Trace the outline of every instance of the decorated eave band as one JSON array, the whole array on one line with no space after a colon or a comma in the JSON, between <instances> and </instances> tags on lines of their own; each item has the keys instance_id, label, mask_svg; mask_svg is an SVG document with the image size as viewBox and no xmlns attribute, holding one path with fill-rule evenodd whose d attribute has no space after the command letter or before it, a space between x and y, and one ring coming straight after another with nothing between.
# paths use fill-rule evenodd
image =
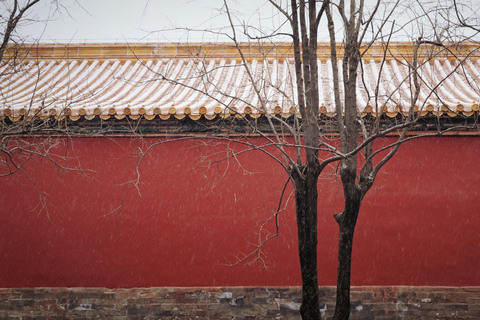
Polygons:
<instances>
[{"instance_id":1,"label":"decorated eave band","mask_svg":"<svg viewBox=\"0 0 480 320\"><path fill-rule=\"evenodd\" d=\"M251 107L245 107L243 112L236 111L235 107L226 110L220 107L216 107L213 114L207 114L205 106L199 107L199 114L192 114L190 108L185 108L182 113L177 113L176 107L169 107L167 113L162 113L161 107L155 107L147 111L146 107L133 108L129 106L123 107L112 106L108 108L92 107L69 107L63 108L54 107L50 108L30 108L26 107L13 111L8 107L0 110L0 117L4 119L7 118L14 122L24 119L30 120L35 117L45 120L52 117L58 120L68 119L75 121L82 119L92 120L97 117L103 120L128 118L132 120L137 120L141 118L148 120L153 120L157 118L164 120L174 119L181 120L187 118L194 120L200 120L202 117L208 120L213 120L217 118L224 118L235 117L239 119L245 118L257 118L264 116L265 112L253 112ZM456 117L460 115L470 117L479 113L479 105L474 102L467 111L461 103L453 107L442 105L440 109L428 104L420 111L417 105L413 108L415 113L419 112L422 117L429 115L436 116L443 116ZM291 106L287 113L280 107L276 105L271 115L285 118L294 117L295 109ZM396 110L390 111L387 110L380 114L392 118L402 115L406 116L409 112L396 106ZM319 117L325 116L330 118L336 116L336 112L328 112L326 107L322 105L319 111ZM369 116L377 117L377 114L371 106L367 106L361 114L362 117ZM296 116L301 118L300 112L296 112Z\"/></svg>"},{"instance_id":2,"label":"decorated eave band","mask_svg":"<svg viewBox=\"0 0 480 320\"><path fill-rule=\"evenodd\" d=\"M293 61L287 45L278 45L263 55L251 47L245 47L250 53L248 61L239 60L237 48L229 46L199 45L186 47L154 45L121 46L103 45L37 46L26 53L21 64L4 63L0 70L0 117L15 121L37 117L78 120L107 119L180 119L189 118L195 120L234 117L259 118L266 113L287 118L300 114L296 105L295 74ZM480 60L475 46L470 44L456 49L460 53L452 57L442 53L425 52L418 71L421 89L413 110L422 116L433 115L454 117L461 115L469 117L479 112L480 90ZM377 59L383 51L380 45L373 46L370 53L364 56L363 64L359 71L363 78L358 81L357 102L361 116L380 116L394 117L407 114L412 104L412 63L407 54L412 47L399 42L386 61ZM332 64L326 49L319 49L318 73L319 81L320 116L333 117L337 114L334 104ZM342 61L337 61L341 76Z\"/></svg>"}]
</instances>

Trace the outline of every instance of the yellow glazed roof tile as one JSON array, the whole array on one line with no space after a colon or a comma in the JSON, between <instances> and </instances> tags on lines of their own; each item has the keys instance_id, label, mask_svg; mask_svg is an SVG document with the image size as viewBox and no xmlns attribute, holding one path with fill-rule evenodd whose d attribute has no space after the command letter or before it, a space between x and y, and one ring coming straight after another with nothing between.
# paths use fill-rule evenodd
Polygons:
<instances>
[{"instance_id":1,"label":"yellow glazed roof tile","mask_svg":"<svg viewBox=\"0 0 480 320\"><path fill-rule=\"evenodd\" d=\"M125 44L45 45L40 44L18 50L10 49L9 53L23 52L24 63L13 65L8 62L1 66L0 81L0 117L9 116L12 120L24 116L52 116L67 115L73 120L83 117L90 119L97 117L104 119L129 117L133 119L143 116L147 119L153 119L158 116L163 119L182 119L188 116L192 119L223 117L230 115L260 117L265 111L287 117L297 112L293 58L290 44L280 44L261 50L257 47L242 43L241 48L246 54L248 71L239 57L237 48L227 44L139 44L129 45ZM416 104L416 111L422 113L443 113L453 117L460 114L470 117L479 111L480 90L478 86L480 75L480 58L472 45L456 47L457 52L464 52L461 65L450 56L440 53L433 59L423 59L419 73L422 85L419 99ZM372 46L365 55L360 73L364 78L358 83L357 100L361 114L375 116L383 112L390 118L407 111L411 103L411 79L410 56L411 44L397 43L390 48L391 55L383 64L380 60L384 48L380 45ZM319 73L320 113L330 117L335 115L331 62L326 44L319 44Z\"/></svg>"}]
</instances>

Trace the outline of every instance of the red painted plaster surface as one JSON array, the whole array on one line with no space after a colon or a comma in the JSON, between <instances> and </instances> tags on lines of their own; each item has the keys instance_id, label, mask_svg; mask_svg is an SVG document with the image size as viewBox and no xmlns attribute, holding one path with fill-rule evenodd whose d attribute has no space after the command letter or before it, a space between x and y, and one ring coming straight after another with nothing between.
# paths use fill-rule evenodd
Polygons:
<instances>
[{"instance_id":1,"label":"red painted plaster surface","mask_svg":"<svg viewBox=\"0 0 480 320\"><path fill-rule=\"evenodd\" d=\"M40 210L42 203L33 183L21 173L0 180L0 287L141 287L164 286L284 286L300 284L299 264L297 256L294 205L293 196L288 201L287 210L279 215L280 236L266 245L264 257L267 269L257 265L225 266L255 249L250 243L256 241L260 224L270 217L276 207L287 177L278 164L260 152L242 154L235 159L205 168L201 158L219 151L218 160L226 155L224 145L203 144L199 141L164 144L153 149L141 164L138 188L128 182L132 177L136 148L146 149L156 139L104 138L76 138L69 142L68 155L63 147L56 150L72 158L71 167L79 161L85 173L59 171L45 160L33 159L25 169L45 197L47 210ZM398 154L384 169L364 200L356 232L353 262L352 285L480 286L480 210L478 206L480 179L478 156L480 152L480 139L471 137L441 137L419 140L403 145ZM319 181L319 285L335 285L337 226L332 215L342 209L341 187L332 170ZM284 205L292 190L290 185L285 194ZM266 229L274 231L274 224L269 222ZM393 141L386 138L382 143Z\"/></svg>"}]
</instances>

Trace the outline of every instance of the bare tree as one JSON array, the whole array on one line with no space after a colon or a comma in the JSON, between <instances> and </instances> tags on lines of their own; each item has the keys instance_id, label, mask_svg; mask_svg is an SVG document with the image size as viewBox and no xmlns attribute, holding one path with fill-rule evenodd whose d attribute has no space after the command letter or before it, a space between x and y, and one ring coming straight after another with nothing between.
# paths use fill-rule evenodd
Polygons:
<instances>
[{"instance_id":1,"label":"bare tree","mask_svg":"<svg viewBox=\"0 0 480 320\"><path fill-rule=\"evenodd\" d=\"M31 158L42 158L53 164L59 171L68 170L83 172L79 162L74 155L70 155L67 141L70 134L65 114L68 110L66 105L60 108L58 117L50 117L52 107L55 101L49 101L45 99L40 106L33 98L38 95L49 96L49 91L40 92L36 90L40 76L41 68L31 59L37 49L37 44L28 44L25 37L18 33L18 29L24 24L36 22L29 16L41 0L32 0L24 1L14 0L12 1L2 1L3 11L0 20L0 33L1 37L0 54L0 80L2 84L0 91L1 106L0 113L0 178L11 177L18 173L22 174L28 178L32 183L39 196L41 210L45 210L48 214L48 200L44 193L37 188L37 183L30 175L25 166ZM17 89L12 92L11 87L18 87L17 83L30 78L32 85L29 92ZM10 104L13 97L24 95L23 104L21 109L12 108ZM54 0L52 4L58 9L58 3Z\"/></svg>"},{"instance_id":2,"label":"bare tree","mask_svg":"<svg viewBox=\"0 0 480 320\"><path fill-rule=\"evenodd\" d=\"M265 139L265 144L259 145L247 140L229 138L228 141L250 146L249 150L266 150L265 146L276 146L281 156L270 154L287 172L294 188L296 209L299 255L302 279L302 303L300 311L303 319L321 319L318 290L317 245L317 209L319 204L318 179L328 165L335 165L341 180L344 199L344 211L333 215L339 227L336 307L333 319L348 319L350 312L350 278L354 233L362 202L383 166L394 156L404 142L424 136L439 135L462 128L476 128L476 120L471 123L459 122L450 128L442 125L441 112L429 119L436 129L425 134L419 133L425 112L435 110L456 113L461 117L462 106L452 107L452 101L447 101L440 89L451 78L477 78L462 67L477 48L463 54L460 42L454 40L452 10L453 4L440 6L436 3L411 2L404 6L398 1L386 4L379 0L369 7L364 0L337 1L293 0L289 2L268 0L283 16L292 30L288 33L292 40L293 59L280 83L271 70L279 67L262 66L261 71L250 60L251 47L241 43L238 33L244 32L255 45L288 60L288 56L277 47L274 38L286 32L263 33L249 34L251 28L236 20L225 0L223 8L230 22L231 32L226 34L236 47L241 58L241 65L251 86L250 93L256 97L253 102L244 95L231 94L211 76L204 56L197 74L207 86L191 88L223 105L225 112L235 114L254 132ZM321 69L331 74L333 117L326 121L321 115L327 101L319 89L324 85L319 74L318 37L328 33L330 52L328 70ZM397 44L390 42L397 35L411 39L402 55L392 56L391 48ZM265 117L266 127L259 127L256 121L236 113L241 104L247 115L253 111ZM445 62L446 71L441 76L430 73L434 61L441 58L449 59L455 63ZM242 259L259 258L262 246L279 233L260 238L256 250ZM377 60L374 80L368 78L368 57L374 55ZM396 141L386 146L374 145L375 139L394 134ZM161 74L162 79L176 85L189 87L188 81ZM395 19L403 20L398 15L408 11L414 15L396 24ZM290 107L293 111L290 120L286 120L280 115ZM390 73L396 69L403 69L395 76ZM471 86L472 91L478 96L478 88ZM406 33L408 26L412 26L413 33ZM461 24L465 25L461 16L456 9ZM332 135L338 139L338 143L332 141ZM289 78L290 86L283 86ZM273 89L277 95L268 94Z\"/></svg>"},{"instance_id":3,"label":"bare tree","mask_svg":"<svg viewBox=\"0 0 480 320\"><path fill-rule=\"evenodd\" d=\"M6 14L9 16L3 20L4 24L2 34L3 39L0 48L0 62L2 62L5 50L12 39L13 34L17 28L17 27L27 11L28 11L36 4L41 0L36 0L28 1L24 5L20 4L18 0L14 0L11 8L8 8Z\"/></svg>"},{"instance_id":4,"label":"bare tree","mask_svg":"<svg viewBox=\"0 0 480 320\"><path fill-rule=\"evenodd\" d=\"M291 31L275 30L273 34L262 33L250 34L250 28L236 21L225 0L223 8L230 22L230 32L226 33L237 53L233 62L216 64L208 55L215 51L215 45L190 46L186 71L180 74L181 64L172 67L173 63L155 66L145 64L148 76L132 84L135 89L156 81L170 84L170 94L179 100L185 115L193 115L187 100L199 100L198 118L210 108L223 122L232 121L217 131L211 129L205 136L168 138L151 145L140 153L131 184L138 182L138 168L150 149L163 143L189 139L209 139L224 142L228 149L224 156L214 155L212 163L232 158L249 151L263 152L272 158L289 176L288 182L293 184L296 209L299 255L302 280L302 303L300 311L303 319L321 319L318 290L317 243L317 212L319 204L318 182L327 167L334 166L340 178L345 201L343 212L333 215L339 227L337 297L334 319L348 319L350 311L350 276L354 233L362 202L383 166L395 155L402 143L422 136L437 135L462 128L476 128L476 122L458 121L452 126L443 126L441 112L462 114L463 106L444 97L442 87L452 78L470 86L475 95L479 97L479 90L473 86L480 76L463 67L478 49L464 51L460 43L443 41L451 30L447 13L434 17L439 11L424 10L420 16L398 24L394 23L400 2L384 4L381 0L368 8L364 0L337 1L293 0L289 2L269 0L270 4L283 16ZM47 117L41 126L43 133L61 129L62 134L68 134L68 123L59 121L69 116L68 101L61 108L29 108L27 116L21 115L22 126L14 125L16 115L5 109L3 137L8 136L8 129L15 136L34 132L42 113L52 110L56 117ZM406 29L406 24L419 22L431 27L418 29L418 34L408 33L411 40L400 53L392 54L392 37ZM168 107L166 113L152 103L148 111L154 116L176 114L176 107L167 105L169 92L160 92L158 99ZM255 251L242 259L260 259L262 246L278 234L278 223L276 231L260 238ZM329 43L325 45L329 52L326 63L319 62L319 34L328 35ZM387 135L395 136L395 142L388 145L374 144L375 140ZM440 57L445 68L441 76L431 70ZM275 35L287 35L292 43L280 44L275 42ZM412 131L423 130L425 121L432 125L426 134L409 135ZM241 43L238 32L244 32L252 43ZM147 109L139 106L136 117L147 116ZM284 209L281 201L271 219L276 220L278 213ZM182 87L190 90L176 97L176 87ZM423 116L432 110L438 112L426 120ZM123 111L123 117L133 111L127 106ZM105 112L115 115L117 109L112 107ZM377 60L372 68L369 58ZM244 83L227 80L245 79ZM98 115L106 111L99 108ZM19 167L15 159L14 170ZM262 138L253 140L251 135ZM266 59L274 56L273 62Z\"/></svg>"}]
</instances>

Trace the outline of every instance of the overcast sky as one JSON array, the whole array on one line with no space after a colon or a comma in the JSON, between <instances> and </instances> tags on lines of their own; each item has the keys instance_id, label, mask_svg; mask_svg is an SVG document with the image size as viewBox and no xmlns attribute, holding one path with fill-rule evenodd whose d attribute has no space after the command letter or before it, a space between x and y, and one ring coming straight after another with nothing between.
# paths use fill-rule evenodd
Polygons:
<instances>
[{"instance_id":1,"label":"overcast sky","mask_svg":"<svg viewBox=\"0 0 480 320\"><path fill-rule=\"evenodd\" d=\"M28 16L30 23L24 21L24 25L19 30L20 36L30 42L59 42L63 43L104 42L133 42L228 41L227 37L209 32L186 32L185 28L203 30L225 31L230 33L228 19L223 8L223 0L43 0L33 7ZM281 26L285 19L267 0L228 0L229 8L234 15L236 24L246 24L266 30L271 30ZM396 14L388 20L395 20L398 27L403 21L409 21L413 15L424 10L434 10L438 5L451 6L451 0L435 0L435 3L429 0L417 0L410 2L406 0L397 5ZM416 39L420 35L418 26L410 26L409 29L402 29L403 38L397 36L396 40L404 40L405 36ZM14 0L0 0L3 19L7 16L4 7L11 4ZM480 7L480 0L463 0L472 8ZM328 41L327 32L320 32L319 41ZM432 32L428 21L423 27L422 33ZM451 30L450 26L438 25L438 30ZM422 3L422 7L412 9L410 4ZM382 0L382 4L387 6L392 1ZM374 0L367 0L367 5L373 6ZM62 7L57 10L55 3L61 3ZM475 10L469 10L469 14L477 15ZM284 37L275 40L291 40ZM383 13L379 12L377 16L381 18ZM430 9L423 4L430 4ZM389 12L388 6L384 11ZM226 29L218 29L222 26ZM471 1L475 1L473 6Z\"/></svg>"},{"instance_id":2,"label":"overcast sky","mask_svg":"<svg viewBox=\"0 0 480 320\"><path fill-rule=\"evenodd\" d=\"M184 27L196 29L212 29L222 26L228 26L227 16L219 11L223 5L223 0L80 0L60 0L65 7L56 12L51 0L43 0L32 8L29 17L34 21L41 21L22 26L20 33L31 41L36 40L43 42L116 42L134 41L149 42L159 42L184 40L195 41L215 41L219 36L202 32L187 33L183 30L173 31L174 27ZM275 9L265 1L259 0L232 1L231 8L240 19L254 25L265 24L272 25L272 19L278 26L282 21L279 16L274 17ZM262 13L263 22L259 20L258 12Z\"/></svg>"}]
</instances>

